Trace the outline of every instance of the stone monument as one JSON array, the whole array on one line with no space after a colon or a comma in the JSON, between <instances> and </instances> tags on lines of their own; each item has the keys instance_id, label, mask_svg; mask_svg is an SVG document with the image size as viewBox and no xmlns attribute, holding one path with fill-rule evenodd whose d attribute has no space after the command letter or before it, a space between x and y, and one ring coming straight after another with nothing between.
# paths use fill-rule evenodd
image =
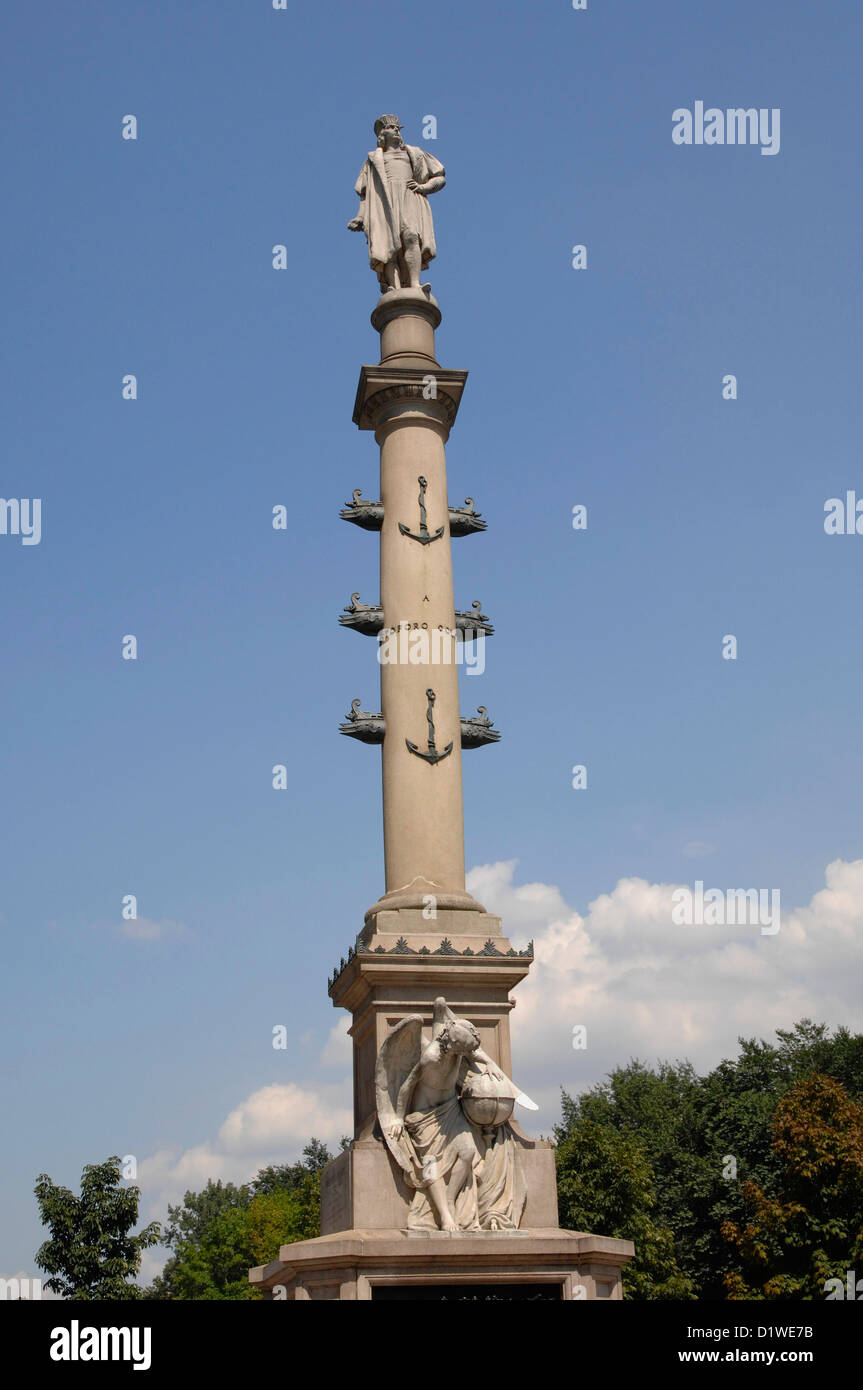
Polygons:
<instances>
[{"instance_id":1,"label":"stone monument","mask_svg":"<svg viewBox=\"0 0 863 1390\"><path fill-rule=\"evenodd\" d=\"M380 535L380 597L368 605L354 592L339 622L378 643L381 684L380 711L365 710L355 698L340 732L382 750L385 892L365 913L364 926L328 984L333 1003L352 1015L354 1132L351 1144L321 1175L322 1236L282 1247L278 1259L249 1273L266 1299L621 1298L621 1268L634 1253L631 1242L559 1229L553 1145L524 1134L514 1112L537 1108L511 1079L510 994L531 968L532 948L517 951L502 933L500 918L489 914L465 888L461 753L500 739L484 706L472 717L460 715L458 644L488 638L494 630L477 599L468 610L455 608L450 541L486 530L471 497L462 508L449 505L444 448L456 417L468 373L439 365L434 340L442 314L421 274L437 252L428 196L445 186L445 167L425 150L403 143L398 118L384 114L374 124L377 140L358 176L359 212L347 227L364 232L382 294L370 318L380 337L380 362L362 367L352 418L360 430L373 431L380 451L380 500L367 499L356 489L341 518Z\"/></svg>"}]
</instances>

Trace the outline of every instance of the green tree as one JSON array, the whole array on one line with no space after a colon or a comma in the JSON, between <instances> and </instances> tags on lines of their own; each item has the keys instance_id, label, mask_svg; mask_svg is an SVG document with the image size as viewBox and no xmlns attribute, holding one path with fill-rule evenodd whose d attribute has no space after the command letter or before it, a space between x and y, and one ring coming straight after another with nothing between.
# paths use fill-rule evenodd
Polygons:
<instances>
[{"instance_id":1,"label":"green tree","mask_svg":"<svg viewBox=\"0 0 863 1390\"><path fill-rule=\"evenodd\" d=\"M817 1074L796 1082L777 1105L772 1125L772 1147L781 1167L777 1196L768 1195L752 1180L744 1185L743 1196L747 1217L745 1224L726 1220L721 1232L739 1254L743 1268L730 1271L725 1278L730 1299L799 1299L809 1301L823 1298L826 1279L838 1277L844 1283L847 1270L863 1257L863 1107L850 1099L841 1085L830 1077Z\"/></svg>"},{"instance_id":2,"label":"green tree","mask_svg":"<svg viewBox=\"0 0 863 1390\"><path fill-rule=\"evenodd\" d=\"M51 1238L42 1244L36 1255L36 1265L51 1276L44 1282L47 1289L73 1300L137 1299L143 1292L132 1282L140 1268L142 1250L159 1241L160 1225L153 1222L136 1236L128 1234L138 1221L139 1189L120 1187L121 1159L114 1155L102 1164L85 1166L82 1174L80 1198L68 1189L54 1184L47 1174L40 1174L35 1189L41 1220L50 1230Z\"/></svg>"},{"instance_id":3,"label":"green tree","mask_svg":"<svg viewBox=\"0 0 863 1390\"><path fill-rule=\"evenodd\" d=\"M564 1096L564 1122L557 1141L574 1125L590 1121L638 1141L652 1173L654 1205L646 1209L658 1229L672 1232L675 1266L690 1282L698 1299L727 1299L734 1271L743 1276L742 1251L722 1234L727 1222L743 1227L749 1219L747 1184L753 1184L768 1198L778 1197L783 1165L773 1143L773 1120L778 1104L798 1081L817 1074L828 1075L854 1099L863 1095L863 1037L841 1027L831 1036L827 1027L804 1018L791 1029L777 1031L776 1042L741 1038L737 1058L724 1061L705 1077L699 1077L687 1061L650 1068L637 1060L613 1071L607 1079L576 1100ZM617 1178L610 1171L607 1180L612 1192ZM615 1227L615 1234L626 1235L625 1229ZM647 1285L645 1296L656 1297Z\"/></svg>"},{"instance_id":4,"label":"green tree","mask_svg":"<svg viewBox=\"0 0 863 1390\"><path fill-rule=\"evenodd\" d=\"M577 1114L577 1103L564 1097L565 1123L558 1128L556 1152L560 1222L567 1229L600 1232L604 1235L634 1240L637 1257L625 1267L623 1275L624 1297L636 1299L689 1299L694 1297L693 1284L678 1268L672 1230L654 1221L656 1200L654 1176L643 1141L635 1135Z\"/></svg>"},{"instance_id":5,"label":"green tree","mask_svg":"<svg viewBox=\"0 0 863 1390\"><path fill-rule=\"evenodd\" d=\"M320 1235L320 1174L332 1156L324 1143L312 1137L298 1163L263 1167L250 1183L239 1186L210 1181L200 1193L186 1192L182 1205L169 1207L169 1218L163 1242L173 1251L163 1270L146 1292L147 1298L165 1300L256 1300L261 1295L248 1284L248 1268L277 1258L280 1245Z\"/></svg>"},{"instance_id":6,"label":"green tree","mask_svg":"<svg viewBox=\"0 0 863 1390\"><path fill-rule=\"evenodd\" d=\"M255 1264L264 1264L277 1257L281 1245L320 1236L321 1226L320 1199L321 1176L323 1169L333 1156L325 1144L314 1138L304 1147L302 1160L295 1164L265 1168L259 1171L251 1185L254 1195L247 1212L249 1235ZM343 1137L340 1148L346 1148L350 1141Z\"/></svg>"},{"instance_id":7,"label":"green tree","mask_svg":"<svg viewBox=\"0 0 863 1390\"><path fill-rule=\"evenodd\" d=\"M267 1195L280 1191L292 1191L302 1186L311 1174L319 1174L326 1165L333 1157L326 1144L313 1137L304 1148L302 1159L295 1164L270 1166L261 1169L251 1183L251 1187L254 1193ZM345 1148L350 1141L342 1138L341 1149Z\"/></svg>"},{"instance_id":8,"label":"green tree","mask_svg":"<svg viewBox=\"0 0 863 1390\"><path fill-rule=\"evenodd\" d=\"M321 1234L320 1213L320 1180L317 1174L309 1174L300 1186L292 1190L281 1190L256 1196L250 1204L247 1213L247 1226L253 1258L251 1264L265 1264L277 1257L281 1245L317 1237Z\"/></svg>"},{"instance_id":9,"label":"green tree","mask_svg":"<svg viewBox=\"0 0 863 1390\"><path fill-rule=\"evenodd\" d=\"M228 1213L247 1208L252 1196L249 1186L210 1180L200 1193L186 1191L182 1204L168 1205L168 1219L161 1242L173 1252L161 1272L144 1293L147 1299L169 1300L181 1297L179 1287L187 1289L189 1285L187 1278L176 1282L181 1261L194 1264L203 1279L203 1267L198 1259L192 1260L193 1253L200 1250L208 1233L218 1218ZM214 1254L214 1264L223 1269L223 1261L217 1261Z\"/></svg>"},{"instance_id":10,"label":"green tree","mask_svg":"<svg viewBox=\"0 0 863 1390\"><path fill-rule=\"evenodd\" d=\"M215 1217L224 1211L247 1206L252 1196L248 1185L237 1186L230 1182L214 1181L210 1179L201 1193L186 1191L182 1204L168 1206L169 1221L166 1225L162 1243L169 1247L175 1247L182 1241L196 1241L202 1238L204 1233Z\"/></svg>"},{"instance_id":11,"label":"green tree","mask_svg":"<svg viewBox=\"0 0 863 1390\"><path fill-rule=\"evenodd\" d=\"M248 1283L248 1270L256 1261L252 1248L248 1219L248 1207L225 1208L217 1213L196 1241L182 1242L178 1248L176 1264L171 1274L170 1292L163 1296L179 1300L254 1300L260 1296Z\"/></svg>"},{"instance_id":12,"label":"green tree","mask_svg":"<svg viewBox=\"0 0 863 1390\"><path fill-rule=\"evenodd\" d=\"M739 1058L724 1061L699 1082L693 1136L696 1159L686 1191L683 1223L675 1227L703 1299L727 1298L735 1275L743 1273L740 1250L722 1234L727 1223L745 1227L749 1218L748 1195L752 1184L771 1199L779 1194L784 1166L773 1142L776 1109L797 1082L818 1074L829 1075L854 1098L863 1095L863 1037L841 1027L831 1036L826 1026L804 1018L788 1030L777 1030L777 1043L741 1038Z\"/></svg>"}]
</instances>

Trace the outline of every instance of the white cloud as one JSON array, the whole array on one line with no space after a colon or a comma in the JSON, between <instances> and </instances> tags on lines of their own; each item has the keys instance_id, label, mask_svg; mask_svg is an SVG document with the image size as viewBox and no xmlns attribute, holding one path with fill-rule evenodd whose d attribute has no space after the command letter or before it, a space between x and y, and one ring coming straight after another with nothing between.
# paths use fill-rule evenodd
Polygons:
<instances>
[{"instance_id":1,"label":"white cloud","mask_svg":"<svg viewBox=\"0 0 863 1390\"><path fill-rule=\"evenodd\" d=\"M119 925L119 930L122 935L135 940L157 940L169 935L180 933L184 930L181 924L168 921L159 922L142 917L122 921Z\"/></svg>"},{"instance_id":2,"label":"white cloud","mask_svg":"<svg viewBox=\"0 0 863 1390\"><path fill-rule=\"evenodd\" d=\"M504 931L511 937L523 932L528 935L540 925L553 921L557 917L568 917L570 912L558 888L541 883L529 883L515 887L511 881L518 861L514 859L473 868L469 875L469 891L493 913L504 916Z\"/></svg>"},{"instance_id":3,"label":"white cloud","mask_svg":"<svg viewBox=\"0 0 863 1390\"><path fill-rule=\"evenodd\" d=\"M322 1054L321 1059L322 1065L351 1072L353 1044L347 1030L351 1025L351 1019L346 1013L332 1028Z\"/></svg>"},{"instance_id":4,"label":"white cloud","mask_svg":"<svg viewBox=\"0 0 863 1390\"><path fill-rule=\"evenodd\" d=\"M283 1152L307 1141L312 1134L321 1139L338 1138L352 1118L347 1109L338 1103L341 1099L341 1088L325 1087L306 1089L293 1083L281 1084L276 1083L255 1092L230 1113L219 1131L219 1146L225 1153L248 1154L277 1151Z\"/></svg>"},{"instance_id":5,"label":"white cloud","mask_svg":"<svg viewBox=\"0 0 863 1390\"><path fill-rule=\"evenodd\" d=\"M832 1024L863 1025L859 980L863 931L863 861L835 861L826 867L826 887L815 894L807 907L791 910L783 904L780 933L762 937L757 926L676 926L671 919L673 884L652 884L641 878L621 879L613 890L594 899L583 916L566 905L556 887L542 884L516 885L513 881L515 861L482 866L469 874L469 888L490 911L504 917L504 930L522 946L531 935L535 941L535 962L528 978L515 991L516 1008L511 1018L515 1078L544 1107L537 1123L547 1131L559 1111L559 1085L578 1092L633 1056L649 1061L687 1057L702 1071L737 1052L738 1035L768 1036L804 1016ZM573 1025L587 1027L587 1049L575 1051L572 1047Z\"/></svg>"},{"instance_id":6,"label":"white cloud","mask_svg":"<svg viewBox=\"0 0 863 1390\"><path fill-rule=\"evenodd\" d=\"M261 1167L295 1161L312 1135L327 1143L334 1152L342 1135L352 1131L353 1119L350 1098L350 1084L348 1080L337 1085L305 1086L293 1083L268 1085L252 1093L228 1114L215 1138L181 1151L164 1148L139 1162L136 1183L142 1194L142 1221L164 1220L168 1204L179 1202L187 1190L200 1191L210 1179L240 1184L249 1181Z\"/></svg>"}]
</instances>

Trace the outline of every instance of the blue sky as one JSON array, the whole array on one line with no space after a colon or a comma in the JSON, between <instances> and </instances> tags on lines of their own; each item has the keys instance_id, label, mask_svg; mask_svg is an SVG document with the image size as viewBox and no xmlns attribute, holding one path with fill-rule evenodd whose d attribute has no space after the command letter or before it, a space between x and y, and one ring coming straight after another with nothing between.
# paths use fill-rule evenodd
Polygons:
<instances>
[{"instance_id":1,"label":"blue sky","mask_svg":"<svg viewBox=\"0 0 863 1390\"><path fill-rule=\"evenodd\" d=\"M336 735L352 697L376 702L374 647L335 621L353 589L372 596L378 577L375 539L337 519L354 486L376 496L376 444L350 422L359 365L378 358L369 316L378 295L361 238L349 234L354 182L380 112L396 111L412 144L433 113L448 186L432 201L439 253L428 274L443 313L438 358L471 374L448 452L451 500L474 496L490 530L454 546L457 599L480 599L496 626L482 678L462 678L464 709L486 704L504 739L465 758L467 865L501 865L486 904L513 908L512 936L582 913L623 881L781 887L783 902L817 914L827 864L861 860L860 538L824 535L824 500L863 487L859 377L859 6L759 0L588 3L340 3L272 9L270 0L84 3L72 10L22 6L5 20L4 496L42 498L42 543L0 535L3 614L2 867L4 1118L0 1270L29 1269L41 1234L30 1193L38 1172L75 1184L82 1166L118 1151L150 1162L153 1214L181 1171L168 1155L197 1150L206 1176L211 1136L254 1095L298 1099L294 1126L233 1157L295 1153L317 1116L309 1096L322 1086L336 1111L348 1092L325 981L382 889L379 753ZM577 1059L565 1043L533 1063L551 1125L556 1087L592 1082L632 1047L717 1061L741 1029L703 1023L650 1032L653 983L608 996L604 1045ZM831 1024L859 1022L837 979L817 983L829 952L816 933L777 993L768 982L749 986L751 1032L814 1009ZM672 110L695 104L781 108L781 152L672 144ZM838 887L848 952L863 921L854 875ZM124 932L120 899L135 893L147 936ZM273 764L289 766L289 790L271 790ZM290 506L287 534L269 524L276 503ZM123 634L138 636L139 660L121 660ZM588 765L588 790L571 789L572 764ZM570 527L573 504L588 506L587 532ZM120 398L125 373L138 376L139 400ZM588 270L571 269L572 245L588 246ZM738 636L739 660L721 659L724 634ZM120 139L125 114L137 115L138 141ZM646 1020L631 1040L615 1010ZM271 1049L272 1027L287 1024L288 1050ZM722 400L724 374L738 376L739 399ZM289 270L272 270L275 243L287 245ZM666 942L672 970L690 949Z\"/></svg>"}]
</instances>

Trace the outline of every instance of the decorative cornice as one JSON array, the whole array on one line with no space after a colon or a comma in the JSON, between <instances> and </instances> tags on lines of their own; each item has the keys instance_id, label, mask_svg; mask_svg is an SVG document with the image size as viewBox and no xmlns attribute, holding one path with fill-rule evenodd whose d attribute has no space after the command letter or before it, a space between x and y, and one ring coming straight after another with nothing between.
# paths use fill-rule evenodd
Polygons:
<instances>
[{"instance_id":1,"label":"decorative cornice","mask_svg":"<svg viewBox=\"0 0 863 1390\"><path fill-rule=\"evenodd\" d=\"M436 957L475 958L524 959L530 961L534 960L534 943L532 939L525 950L518 951L511 947L506 953L498 949L490 937L480 950L475 951L468 947L462 952L454 948L449 938L443 936L439 947L432 951L427 945L415 950L410 947L405 937L400 935L395 946L388 950L379 944L373 951L358 951L351 947L346 957L342 957L328 981L328 992L331 993L340 976L355 959L373 960L378 958L410 955L418 961L422 958L431 962Z\"/></svg>"}]
</instances>

